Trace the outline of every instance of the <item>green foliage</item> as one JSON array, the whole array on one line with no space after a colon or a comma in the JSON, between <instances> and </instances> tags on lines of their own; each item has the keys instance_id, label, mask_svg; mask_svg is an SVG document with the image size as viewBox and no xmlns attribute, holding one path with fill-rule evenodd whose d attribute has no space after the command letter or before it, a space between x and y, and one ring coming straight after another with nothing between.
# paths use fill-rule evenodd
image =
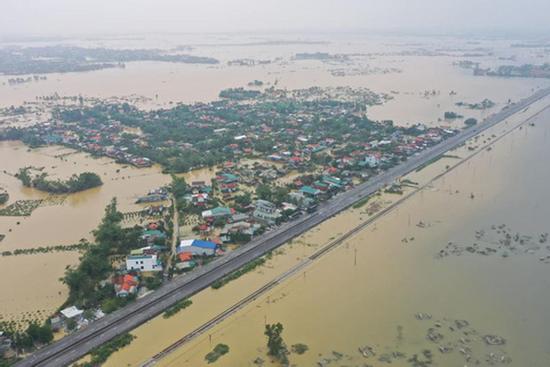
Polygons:
<instances>
[{"instance_id":1,"label":"green foliage","mask_svg":"<svg viewBox=\"0 0 550 367\"><path fill-rule=\"evenodd\" d=\"M18 178L22 183L25 187L31 187L32 185L32 179L29 173L29 169L27 168L21 168L16 176L18 177Z\"/></svg>"},{"instance_id":2,"label":"green foliage","mask_svg":"<svg viewBox=\"0 0 550 367\"><path fill-rule=\"evenodd\" d=\"M460 118L464 117L463 116L454 112L450 112L448 111L444 113L444 118L448 120Z\"/></svg>"},{"instance_id":3,"label":"green foliage","mask_svg":"<svg viewBox=\"0 0 550 367\"><path fill-rule=\"evenodd\" d=\"M209 364L215 362L221 357L229 352L229 346L225 344L218 344L214 347L213 351L209 352L205 357L205 359Z\"/></svg>"},{"instance_id":4,"label":"green foliage","mask_svg":"<svg viewBox=\"0 0 550 367\"><path fill-rule=\"evenodd\" d=\"M276 204L279 205L284 202L285 202L287 198L290 191L289 188L285 187L276 187L272 190L271 197L272 201Z\"/></svg>"},{"instance_id":5,"label":"green foliage","mask_svg":"<svg viewBox=\"0 0 550 367\"><path fill-rule=\"evenodd\" d=\"M27 328L26 332L33 341L38 343L47 344L53 340L53 332L49 324L45 324L41 326L35 323L31 323Z\"/></svg>"},{"instance_id":6,"label":"green foliage","mask_svg":"<svg viewBox=\"0 0 550 367\"><path fill-rule=\"evenodd\" d=\"M118 297L114 296L114 291L109 293L110 298L103 298L100 306L102 311L107 314L111 313L127 305L127 304L135 299L135 295L130 295L127 297Z\"/></svg>"},{"instance_id":7,"label":"green foliage","mask_svg":"<svg viewBox=\"0 0 550 367\"><path fill-rule=\"evenodd\" d=\"M214 282L211 286L214 289L218 289L222 287L231 281L236 279L249 272L264 264L266 260L262 257L254 260L249 263L245 265L241 268L226 276Z\"/></svg>"},{"instance_id":8,"label":"green foliage","mask_svg":"<svg viewBox=\"0 0 550 367\"><path fill-rule=\"evenodd\" d=\"M9 199L9 194L6 192L0 192L0 205L2 205L6 203Z\"/></svg>"},{"instance_id":9,"label":"green foliage","mask_svg":"<svg viewBox=\"0 0 550 367\"><path fill-rule=\"evenodd\" d=\"M179 301L173 306L168 309L164 312L163 317L164 318L166 319L171 317L178 313L180 311L188 307L193 303L192 300L188 299L182 299L184 300Z\"/></svg>"},{"instance_id":10,"label":"green foliage","mask_svg":"<svg viewBox=\"0 0 550 367\"><path fill-rule=\"evenodd\" d=\"M223 90L219 93L219 97L222 98L237 100L242 100L253 99L261 95L261 91L249 90L245 90L245 89L241 87L242 88L231 88Z\"/></svg>"},{"instance_id":11,"label":"green foliage","mask_svg":"<svg viewBox=\"0 0 550 367\"><path fill-rule=\"evenodd\" d=\"M110 341L95 349L91 351L91 361L83 364L78 367L93 367L98 366L104 363L112 354L126 346L130 344L136 337L132 335L127 333L117 337Z\"/></svg>"},{"instance_id":12,"label":"green foliage","mask_svg":"<svg viewBox=\"0 0 550 367\"><path fill-rule=\"evenodd\" d=\"M306 344L298 343L291 346L291 348L292 352L298 354L298 355L302 355L303 354L309 350L309 348Z\"/></svg>"},{"instance_id":13,"label":"green foliage","mask_svg":"<svg viewBox=\"0 0 550 367\"><path fill-rule=\"evenodd\" d=\"M181 178L174 175L172 175L172 181L169 187L170 191L171 191L175 198L180 198L184 196L188 191L188 187L186 182L184 178Z\"/></svg>"},{"instance_id":14,"label":"green foliage","mask_svg":"<svg viewBox=\"0 0 550 367\"><path fill-rule=\"evenodd\" d=\"M159 271L159 273L155 274L155 276L150 276L143 278L144 284L149 290L154 290L158 288L162 285L162 275Z\"/></svg>"},{"instance_id":15,"label":"green foliage","mask_svg":"<svg viewBox=\"0 0 550 367\"><path fill-rule=\"evenodd\" d=\"M366 197L358 201L354 204L353 204L352 208L354 209L358 209L362 207L368 203L370 199L370 197Z\"/></svg>"},{"instance_id":16,"label":"green foliage","mask_svg":"<svg viewBox=\"0 0 550 367\"><path fill-rule=\"evenodd\" d=\"M258 198L264 200L271 201L272 197L272 193L271 188L269 185L263 184L261 184L257 186L256 190L256 194Z\"/></svg>"},{"instance_id":17,"label":"green foliage","mask_svg":"<svg viewBox=\"0 0 550 367\"><path fill-rule=\"evenodd\" d=\"M244 233L240 232L235 232L237 233L231 233L230 236L231 242L241 244L249 242L251 239L251 235L249 234Z\"/></svg>"},{"instance_id":18,"label":"green foliage","mask_svg":"<svg viewBox=\"0 0 550 367\"><path fill-rule=\"evenodd\" d=\"M268 354L273 357L277 359L280 363L286 366L289 363L288 358L289 353L285 343L282 337L283 326L280 322L275 324L266 324L264 333L268 338L267 346L268 348Z\"/></svg>"},{"instance_id":19,"label":"green foliage","mask_svg":"<svg viewBox=\"0 0 550 367\"><path fill-rule=\"evenodd\" d=\"M30 167L20 169L17 176L24 186L29 187L33 187L39 190L55 194L60 194L73 193L86 190L95 187L101 186L103 183L101 179L97 174L90 172L85 172L78 175L74 175L66 181L58 180L47 180L47 174L44 173L33 178L30 174Z\"/></svg>"},{"instance_id":20,"label":"green foliage","mask_svg":"<svg viewBox=\"0 0 550 367\"><path fill-rule=\"evenodd\" d=\"M472 126L476 125L478 121L476 120L478 119L473 118L469 118L465 120L464 123L467 126Z\"/></svg>"},{"instance_id":21,"label":"green foliage","mask_svg":"<svg viewBox=\"0 0 550 367\"><path fill-rule=\"evenodd\" d=\"M251 204L252 201L251 196L249 192L246 192L245 194L239 195L234 198L235 203L240 206L243 207L245 207Z\"/></svg>"},{"instance_id":22,"label":"green foliage","mask_svg":"<svg viewBox=\"0 0 550 367\"><path fill-rule=\"evenodd\" d=\"M123 229L120 224L122 220L122 214L118 212L116 198L106 207L104 217L97 229L93 232L96 244L89 246L82 257L79 265L75 268L70 268L66 271L63 281L69 288L69 297L66 303L88 308L102 304L105 312L111 312L121 306L121 302L127 302L127 300L114 300L114 288L110 285L100 286L101 281L107 278L112 273L112 266L108 256L116 254L125 254L138 243L140 232L138 228Z\"/></svg>"},{"instance_id":23,"label":"green foliage","mask_svg":"<svg viewBox=\"0 0 550 367\"><path fill-rule=\"evenodd\" d=\"M77 322L75 320L71 319L69 319L66 324L68 330L71 331L75 330L77 326Z\"/></svg>"}]
</instances>

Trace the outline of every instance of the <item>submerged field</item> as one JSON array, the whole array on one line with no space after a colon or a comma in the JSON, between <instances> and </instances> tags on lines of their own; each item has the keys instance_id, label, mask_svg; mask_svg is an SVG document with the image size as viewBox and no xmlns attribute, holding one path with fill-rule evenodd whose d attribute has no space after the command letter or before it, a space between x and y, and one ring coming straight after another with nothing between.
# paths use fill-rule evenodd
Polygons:
<instances>
[{"instance_id":1,"label":"submerged field","mask_svg":"<svg viewBox=\"0 0 550 367\"><path fill-rule=\"evenodd\" d=\"M542 236L549 231L550 198L544 185L550 174L544 162L549 153L545 140L550 132L550 111L545 110L527 123L516 129L488 148L480 149L543 108L549 101L544 100L452 152L445 158L407 177L411 180L428 186L331 252L186 345L159 361L158 365L205 365L204 356L218 343L228 344L231 351L216 362L219 366L252 365L258 357L270 366L263 327L264 323L281 322L285 328L283 336L288 345L304 342L310 349L304 355L291 354L290 361L298 365L349 365L380 364L379 357L397 366L413 365L407 360L417 354L420 361L424 358L424 350L430 350L435 365L462 365L467 363L462 349L481 365L546 366L550 360L545 348L550 338L544 327L547 316L544 310L548 301L545 281L550 271L546 259L550 252ZM107 365L139 365L164 348L286 270L292 268L322 246L368 218L370 206L378 203L383 206L400 199L398 195L385 194L360 208L348 211L330 220L285 246L266 265L218 290L206 290L193 297L193 305L170 320L155 319L134 331L137 338L132 345L114 355ZM504 338L505 345L491 347L483 337L495 335ZM373 347L377 355L365 359L357 348ZM431 183L432 178L457 164L456 168ZM443 340L430 341L434 329L443 336ZM450 242L457 248L463 251L449 251ZM506 245L506 234L511 236L511 245ZM475 251L465 250L475 244L479 248ZM477 152L472 158L462 163L462 159ZM441 250L447 250L448 256L441 256Z\"/></svg>"},{"instance_id":2,"label":"submerged field","mask_svg":"<svg viewBox=\"0 0 550 367\"><path fill-rule=\"evenodd\" d=\"M212 346L205 334L159 363L170 365L199 365L218 342L230 345L230 352L215 362L219 365L251 365L258 356L266 361L263 322L282 322L285 327L284 337L288 344L305 343L311 350L300 356L291 355L291 362L309 366L324 358L355 366L377 358L363 360L357 348L372 344L378 351L398 349L409 355L431 347L437 361L463 361L456 351L442 357L433 345L426 343L426 329L438 319L465 319L480 333L496 333L506 338L505 356L537 367L549 361L541 348L550 338L538 325L543 325L544 286L538 279L548 276L548 267L535 256L472 255L466 250L449 249L449 240L466 248L480 230L494 237L492 225L507 224L506 230L536 237L548 230L548 195L542 185L550 176L544 158L549 156L544 140L548 136L547 113L532 127L525 127L442 178L332 252L212 330ZM337 39L325 44L267 46L258 48L202 46L199 51L222 59L220 67L155 63L129 63L126 69L52 75L45 81L14 86L2 84L7 77L0 78L1 106L16 105L46 95L125 96L145 108L172 107L172 103L216 100L221 89L242 86L255 79L265 81L265 87L304 88L315 85L364 87L393 96L393 100L369 110L370 119L392 119L401 126L421 122L434 126L444 124L461 127L464 121L438 121L448 109L481 119L508 103L531 94L534 89L549 85L547 80L476 77L452 64L463 56L406 55L401 52L417 48L413 44L429 48L448 46L445 39L400 41L379 39L368 41L354 39L347 43ZM111 198L117 197L121 211L139 210L135 198L170 181L159 167L137 169L57 146L32 150L18 142L1 142L0 147L0 186L10 193L10 201L0 210L20 200L23 216L0 216L0 252L73 243L90 238ZM345 212L283 247L263 266L216 291L210 289L193 297L193 305L168 320L158 318L134 331L138 338L128 347L113 356L108 365L137 365L267 282L307 258L314 251L402 197L386 193L362 207ZM59 280L68 265L78 264L78 251L0 257L0 321L44 320L65 301L67 289ZM43 167L55 179L90 170L100 175L105 185L80 193L54 197L24 186L12 175L25 166ZM366 53L350 64L338 65L312 60L292 61L294 54L301 52ZM448 157L412 175L411 180L424 183L460 159ZM226 61L243 57L273 59L282 55L283 60L264 66L229 66ZM497 104L488 110L467 110L456 106L457 101L480 102L487 97ZM183 175L188 182L209 180L215 171L203 169ZM414 315L419 312L432 314L432 321L419 322ZM450 154L463 158L474 151L462 148ZM35 119L12 121L4 125L25 126ZM500 56L510 52L500 43L493 50ZM491 136L487 133L469 146L480 146ZM533 299L525 309L509 299L517 300ZM447 249L454 255L434 259L441 249ZM496 58L486 54L480 61L492 65ZM393 72L365 71L370 68L393 68ZM477 343L476 356L484 355L483 343ZM334 69L347 69L344 76L334 76ZM520 57L520 61L530 62L533 54ZM292 172L280 182L293 179ZM395 366L407 361L395 359ZM534 105L523 116L535 111Z\"/></svg>"}]
</instances>

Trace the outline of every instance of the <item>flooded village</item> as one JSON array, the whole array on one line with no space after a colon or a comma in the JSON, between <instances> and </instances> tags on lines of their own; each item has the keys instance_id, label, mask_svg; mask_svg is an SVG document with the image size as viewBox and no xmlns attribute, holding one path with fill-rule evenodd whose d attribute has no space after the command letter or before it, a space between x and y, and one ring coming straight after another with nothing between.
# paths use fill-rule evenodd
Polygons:
<instances>
[{"instance_id":1,"label":"flooded village","mask_svg":"<svg viewBox=\"0 0 550 367\"><path fill-rule=\"evenodd\" d=\"M246 41L219 51L215 44L198 46L196 53L210 57L203 63L176 63L150 59L128 61L124 67L107 67L87 72L57 72L22 83L0 83L3 107L0 111L0 268L4 276L0 282L0 337L9 360L82 329L179 277L186 277L263 235L316 211L318 206L435 145L549 84L544 76L481 74L456 64L469 57L490 68L515 49L503 43L492 49L474 45L440 48L441 40L427 39L423 49L413 43L388 46L390 40L376 39L369 43L354 39L345 44L335 40L246 46ZM546 195L540 183L546 181L544 138L548 135L546 98L399 181L389 182L383 190L265 256L259 258L113 342L107 355L100 349L78 362L82 365L245 365L256 366L281 365L266 349L265 325L281 322L291 364L327 366L518 365L546 366L548 334L539 325L544 316L544 285L535 279L547 276L549 260ZM279 281L180 346L178 341L275 279ZM100 180L95 187L60 193L55 189L88 172ZM530 310L511 300L511 288L534 301ZM527 222L515 208L520 203L538 218ZM541 49L516 61L540 64ZM54 331L41 339L32 335L29 325ZM139 86L127 82L136 73L143 75ZM114 89L97 93L101 79ZM444 74L439 80L428 79L434 69ZM533 172L525 160L544 168ZM31 184L25 184L25 174L32 173ZM353 236L338 240L357 227Z\"/></svg>"}]
</instances>

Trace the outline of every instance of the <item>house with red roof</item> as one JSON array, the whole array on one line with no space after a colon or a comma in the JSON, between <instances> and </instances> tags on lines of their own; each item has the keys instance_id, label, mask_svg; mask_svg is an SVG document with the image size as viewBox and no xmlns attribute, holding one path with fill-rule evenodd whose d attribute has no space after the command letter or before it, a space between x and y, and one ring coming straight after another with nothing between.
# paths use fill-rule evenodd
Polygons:
<instances>
[{"instance_id":1,"label":"house with red roof","mask_svg":"<svg viewBox=\"0 0 550 367\"><path fill-rule=\"evenodd\" d=\"M129 295L136 294L138 290L139 279L136 275L127 274L116 277L114 281L114 286L117 297L128 297Z\"/></svg>"}]
</instances>

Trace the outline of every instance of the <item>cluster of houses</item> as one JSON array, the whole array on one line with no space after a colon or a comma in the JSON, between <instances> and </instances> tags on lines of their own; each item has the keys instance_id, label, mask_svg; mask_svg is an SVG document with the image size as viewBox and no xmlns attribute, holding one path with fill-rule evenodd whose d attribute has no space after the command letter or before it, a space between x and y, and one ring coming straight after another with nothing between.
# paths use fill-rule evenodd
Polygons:
<instances>
[{"instance_id":1,"label":"cluster of houses","mask_svg":"<svg viewBox=\"0 0 550 367\"><path fill-rule=\"evenodd\" d=\"M40 140L47 144L61 144L92 153L93 154L106 156L114 159L119 162L128 163L140 168L145 167L150 167L153 163L149 158L137 155L130 152L129 146L146 148L149 145L144 137L136 136L129 142L123 139L124 128L119 121L109 121L106 123L98 123L94 118L90 117L85 123L75 124L64 124L55 120L28 128L27 132L33 134L34 138Z\"/></svg>"},{"instance_id":2,"label":"cluster of houses","mask_svg":"<svg viewBox=\"0 0 550 367\"><path fill-rule=\"evenodd\" d=\"M197 259L212 258L210 257L224 255L219 243L198 239L189 239L180 241L180 242L176 250L177 256L176 268L179 270L188 270L193 268L198 264Z\"/></svg>"},{"instance_id":3,"label":"cluster of houses","mask_svg":"<svg viewBox=\"0 0 550 367\"><path fill-rule=\"evenodd\" d=\"M131 250L130 254L126 256L124 263L120 266L116 273L111 279L104 281L104 285L112 284L116 297L126 298L132 296L137 296L148 290L142 286L143 277L149 276L153 276L163 271L163 265L160 259L162 253L168 249L163 243L166 238L166 234L162 229L162 225L157 222L151 222L144 227L140 238L144 246L137 249ZM86 312L73 305L62 310L49 320L53 331L65 330L66 332L85 327L92 321L102 318L104 314L99 308L90 312Z\"/></svg>"},{"instance_id":4,"label":"cluster of houses","mask_svg":"<svg viewBox=\"0 0 550 367\"><path fill-rule=\"evenodd\" d=\"M162 187L149 191L146 196L139 197L136 201L136 203L152 203L156 202L167 201L169 198L168 192L166 188Z\"/></svg>"},{"instance_id":5,"label":"cluster of houses","mask_svg":"<svg viewBox=\"0 0 550 367\"><path fill-rule=\"evenodd\" d=\"M58 312L54 317L50 318L51 329L55 332L62 330L67 332L80 329L85 327L92 321L103 318L106 315L99 309L85 313L85 311L75 306L70 306Z\"/></svg>"}]
</instances>

